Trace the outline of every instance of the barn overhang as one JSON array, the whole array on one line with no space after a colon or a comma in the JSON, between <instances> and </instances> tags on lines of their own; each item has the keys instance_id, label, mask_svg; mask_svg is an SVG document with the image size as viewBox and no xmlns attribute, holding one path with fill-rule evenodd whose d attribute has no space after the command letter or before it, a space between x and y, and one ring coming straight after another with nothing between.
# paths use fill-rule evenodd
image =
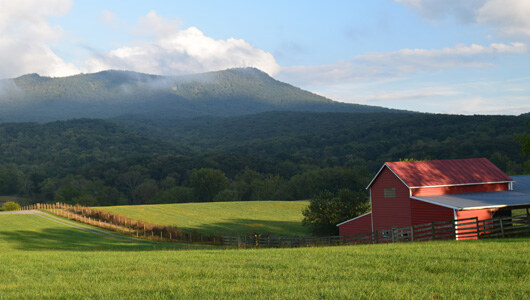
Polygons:
<instances>
[{"instance_id":1,"label":"barn overhang","mask_svg":"<svg viewBox=\"0 0 530 300\"><path fill-rule=\"evenodd\" d=\"M516 208L525 208L530 207L530 193L527 193L519 191L495 191L491 192L482 192L453 194L448 194L433 196L413 196L410 198L457 210L471 210L491 208L505 208L509 207Z\"/></svg>"}]
</instances>

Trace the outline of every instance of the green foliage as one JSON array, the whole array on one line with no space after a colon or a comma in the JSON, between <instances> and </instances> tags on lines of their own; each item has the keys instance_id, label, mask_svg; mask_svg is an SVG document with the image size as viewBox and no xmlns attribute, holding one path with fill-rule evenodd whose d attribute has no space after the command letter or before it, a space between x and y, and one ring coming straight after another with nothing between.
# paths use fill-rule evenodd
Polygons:
<instances>
[{"instance_id":1,"label":"green foliage","mask_svg":"<svg viewBox=\"0 0 530 300\"><path fill-rule=\"evenodd\" d=\"M160 204L175 203L179 203L194 202L194 192L192 188L177 186L164 191L162 191L159 193L148 202L150 204Z\"/></svg>"},{"instance_id":2,"label":"green foliage","mask_svg":"<svg viewBox=\"0 0 530 300\"><path fill-rule=\"evenodd\" d=\"M303 212L304 217L303 224L311 228L313 234L322 236L329 235L338 235L338 229L336 225L344 221L361 215L369 211L369 204L367 196L361 192L355 192L344 189L339 191L336 195L328 191L322 192L311 200L309 205Z\"/></svg>"},{"instance_id":3,"label":"green foliage","mask_svg":"<svg viewBox=\"0 0 530 300\"><path fill-rule=\"evenodd\" d=\"M530 156L530 135L528 134L523 134L519 136L515 139L521 144L522 148L522 152L524 156ZM526 171L530 173L530 159L529 158L524 164ZM529 120L526 124L530 126L530 121Z\"/></svg>"},{"instance_id":4,"label":"green foliage","mask_svg":"<svg viewBox=\"0 0 530 300\"><path fill-rule=\"evenodd\" d=\"M34 202L62 201L73 204L80 200L96 199L98 205L161 203L176 203L184 201L271 200L309 199L324 190L335 193L341 189L362 190L384 162L412 157L419 160L476 157L486 157L508 174L521 174L525 172L522 164L528 159L521 156L520 145L514 140L518 136L528 135L527 116L464 116L417 114L374 114L276 112L247 116L224 118L207 117L192 119L147 119L138 124L133 121L113 123L108 121L84 119L44 124L26 123L0 123L0 195L22 196ZM211 191L192 185L192 174L201 169L213 169L225 174L220 188ZM193 188L195 195L190 197L183 188ZM229 190L216 197L224 188ZM176 187L181 189L166 192Z\"/></svg>"},{"instance_id":5,"label":"green foliage","mask_svg":"<svg viewBox=\"0 0 530 300\"><path fill-rule=\"evenodd\" d=\"M20 205L18 203L10 201L8 201L3 204L0 210L3 211L15 211L19 209L20 209Z\"/></svg>"},{"instance_id":6,"label":"green foliage","mask_svg":"<svg viewBox=\"0 0 530 300\"><path fill-rule=\"evenodd\" d=\"M228 187L229 182L227 177L222 171L209 168L201 168L203 169L194 170L190 177L190 184L193 189L196 196L199 202L209 202L213 201L216 195L223 190Z\"/></svg>"},{"instance_id":7,"label":"green foliage","mask_svg":"<svg viewBox=\"0 0 530 300\"><path fill-rule=\"evenodd\" d=\"M16 168L3 165L0 165L0 194L8 195L17 193L19 189L20 182L19 173Z\"/></svg>"}]
</instances>

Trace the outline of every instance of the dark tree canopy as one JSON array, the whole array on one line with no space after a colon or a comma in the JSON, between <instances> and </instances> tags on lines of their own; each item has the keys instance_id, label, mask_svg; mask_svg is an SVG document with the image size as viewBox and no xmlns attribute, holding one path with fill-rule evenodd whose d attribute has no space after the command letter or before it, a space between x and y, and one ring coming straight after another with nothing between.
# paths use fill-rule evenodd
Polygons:
<instances>
[{"instance_id":1,"label":"dark tree canopy","mask_svg":"<svg viewBox=\"0 0 530 300\"><path fill-rule=\"evenodd\" d=\"M213 201L216 195L227 187L229 182L227 177L222 171L209 168L203 168L198 170L194 170L190 178L190 183L199 202L209 202Z\"/></svg>"},{"instance_id":2,"label":"dark tree canopy","mask_svg":"<svg viewBox=\"0 0 530 300\"><path fill-rule=\"evenodd\" d=\"M310 204L303 212L304 217L303 224L310 227L314 235L338 235L338 228L336 225L344 221L361 215L369 211L369 203L366 194L362 192L356 192L346 189L342 189L336 194L326 191L320 193L315 197L311 199Z\"/></svg>"}]
</instances>

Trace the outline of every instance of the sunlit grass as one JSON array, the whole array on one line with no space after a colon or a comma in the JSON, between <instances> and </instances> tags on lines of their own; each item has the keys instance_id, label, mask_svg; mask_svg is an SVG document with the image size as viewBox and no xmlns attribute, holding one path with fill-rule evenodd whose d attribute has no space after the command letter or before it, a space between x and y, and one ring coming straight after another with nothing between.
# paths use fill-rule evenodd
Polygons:
<instances>
[{"instance_id":1,"label":"sunlit grass","mask_svg":"<svg viewBox=\"0 0 530 300\"><path fill-rule=\"evenodd\" d=\"M185 299L265 299L276 298L299 299L343 299L347 298L402 299L419 298L426 299L526 299L530 293L530 238L474 241L442 241L313 248L228 250L221 248L191 250L171 249L165 244L126 242L102 238L57 224L35 216L0 216L0 299L50 298L79 299L138 299L142 298Z\"/></svg>"},{"instance_id":2,"label":"sunlit grass","mask_svg":"<svg viewBox=\"0 0 530 300\"><path fill-rule=\"evenodd\" d=\"M246 202L226 202L149 205L103 207L98 208L127 216L134 219L162 225L176 226L186 230L195 230L201 233L219 233L233 235L256 232L287 236L299 236L310 235L308 228L303 226L301 222L303 218L302 211L310 203L306 201L248 201Z\"/></svg>"}]
</instances>

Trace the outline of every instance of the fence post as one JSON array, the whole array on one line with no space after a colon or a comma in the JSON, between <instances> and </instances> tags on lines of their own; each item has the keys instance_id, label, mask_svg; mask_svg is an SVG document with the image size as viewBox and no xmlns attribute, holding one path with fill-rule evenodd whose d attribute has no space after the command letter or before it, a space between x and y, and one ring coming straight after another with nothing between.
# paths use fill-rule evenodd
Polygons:
<instances>
[{"instance_id":1,"label":"fence post","mask_svg":"<svg viewBox=\"0 0 530 300\"><path fill-rule=\"evenodd\" d=\"M434 222L431 222L431 240L434 240L435 238L435 229Z\"/></svg>"},{"instance_id":2,"label":"fence post","mask_svg":"<svg viewBox=\"0 0 530 300\"><path fill-rule=\"evenodd\" d=\"M395 241L394 231L394 227L392 227L391 230L391 238L393 244Z\"/></svg>"},{"instance_id":3,"label":"fence post","mask_svg":"<svg viewBox=\"0 0 530 300\"><path fill-rule=\"evenodd\" d=\"M503 221L501 217L499 220L501 232L502 237L504 238L505 236L503 225Z\"/></svg>"},{"instance_id":4,"label":"fence post","mask_svg":"<svg viewBox=\"0 0 530 300\"><path fill-rule=\"evenodd\" d=\"M410 231L411 237L411 241L414 241L414 226L409 227L411 228Z\"/></svg>"},{"instance_id":5,"label":"fence post","mask_svg":"<svg viewBox=\"0 0 530 300\"><path fill-rule=\"evenodd\" d=\"M526 208L526 212L527 220L528 225L530 226L530 215L529 210L530 209Z\"/></svg>"},{"instance_id":6,"label":"fence post","mask_svg":"<svg viewBox=\"0 0 530 300\"><path fill-rule=\"evenodd\" d=\"M477 239L481 238L480 237L480 229L478 217L475 217L476 224L477 230Z\"/></svg>"}]
</instances>

